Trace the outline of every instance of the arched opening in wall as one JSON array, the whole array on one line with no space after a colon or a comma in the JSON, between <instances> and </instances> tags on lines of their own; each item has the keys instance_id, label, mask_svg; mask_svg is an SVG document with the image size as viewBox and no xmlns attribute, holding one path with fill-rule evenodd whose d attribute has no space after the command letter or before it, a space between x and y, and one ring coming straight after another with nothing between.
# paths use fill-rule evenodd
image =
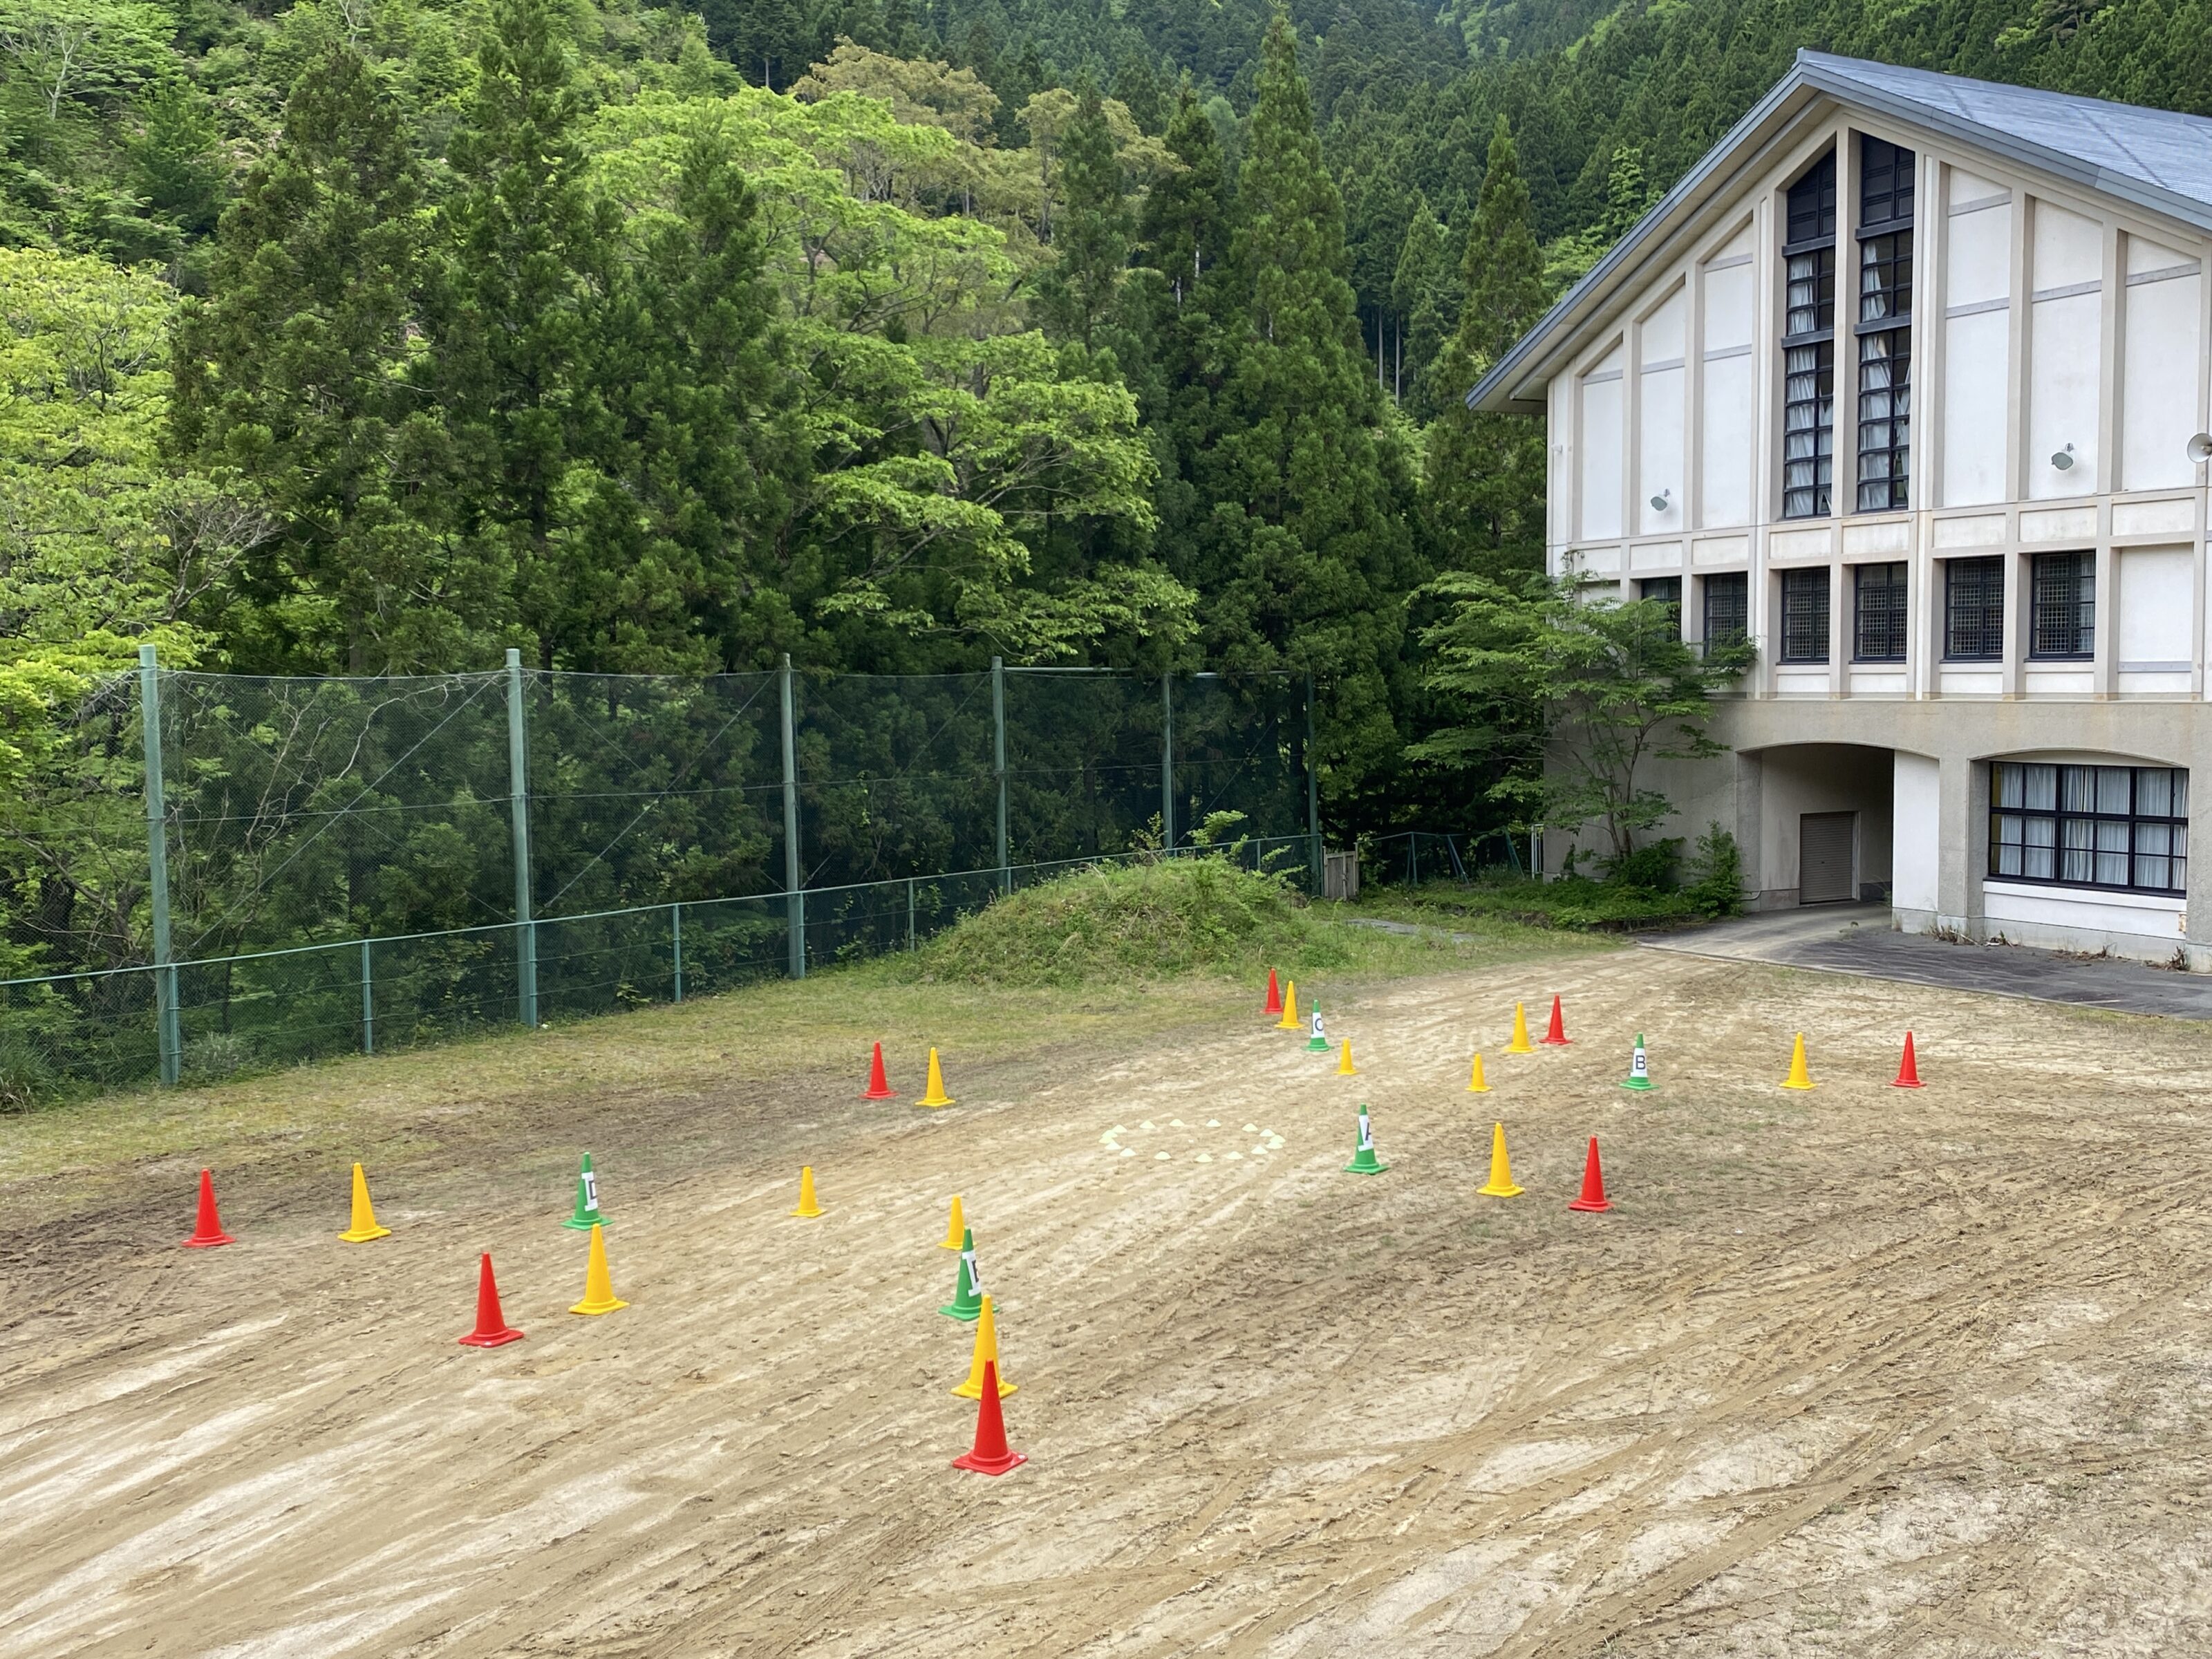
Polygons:
<instances>
[{"instance_id":1,"label":"arched opening in wall","mask_svg":"<svg viewBox=\"0 0 2212 1659\"><path fill-rule=\"evenodd\" d=\"M1810 743L1773 745L1747 753L1757 763L1759 908L1768 909L1814 905L1887 902L1893 889L1894 817L1893 750L1856 744Z\"/></svg>"}]
</instances>

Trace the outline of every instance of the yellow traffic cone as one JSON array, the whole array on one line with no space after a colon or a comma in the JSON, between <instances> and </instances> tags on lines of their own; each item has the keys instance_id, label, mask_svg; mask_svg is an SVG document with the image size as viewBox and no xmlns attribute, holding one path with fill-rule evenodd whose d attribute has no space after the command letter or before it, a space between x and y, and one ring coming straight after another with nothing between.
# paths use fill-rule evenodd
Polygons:
<instances>
[{"instance_id":1,"label":"yellow traffic cone","mask_svg":"<svg viewBox=\"0 0 2212 1659\"><path fill-rule=\"evenodd\" d=\"M1516 1000L1511 1039L1504 1052L1510 1054L1534 1054L1534 1048L1529 1038L1523 1005Z\"/></svg>"},{"instance_id":2,"label":"yellow traffic cone","mask_svg":"<svg viewBox=\"0 0 2212 1659\"><path fill-rule=\"evenodd\" d=\"M1804 1039L1802 1031L1796 1036L1789 1074L1782 1086L1792 1090L1812 1090L1815 1085L1808 1073Z\"/></svg>"},{"instance_id":3,"label":"yellow traffic cone","mask_svg":"<svg viewBox=\"0 0 2212 1659\"><path fill-rule=\"evenodd\" d=\"M1473 1056L1472 1073L1467 1092L1487 1092L1492 1091L1485 1079L1482 1055L1478 1052Z\"/></svg>"},{"instance_id":4,"label":"yellow traffic cone","mask_svg":"<svg viewBox=\"0 0 2212 1659\"><path fill-rule=\"evenodd\" d=\"M947 1236L940 1243L940 1248L957 1251L963 1248L963 1235L965 1226L961 1195L955 1194L951 1200Z\"/></svg>"},{"instance_id":5,"label":"yellow traffic cone","mask_svg":"<svg viewBox=\"0 0 2212 1659\"><path fill-rule=\"evenodd\" d=\"M1295 980L1287 982L1285 994L1283 1012L1275 1030L1298 1030L1304 1029L1297 1011Z\"/></svg>"},{"instance_id":6,"label":"yellow traffic cone","mask_svg":"<svg viewBox=\"0 0 2212 1659\"><path fill-rule=\"evenodd\" d=\"M1487 1183L1478 1190L1481 1194L1501 1197L1518 1195L1524 1190L1513 1182L1502 1122L1494 1123L1490 1174Z\"/></svg>"},{"instance_id":7,"label":"yellow traffic cone","mask_svg":"<svg viewBox=\"0 0 2212 1659\"><path fill-rule=\"evenodd\" d=\"M987 1364L997 1367L999 1358L992 1298L987 1294L982 1297L973 1346L970 1371L967 1379L950 1391L958 1397L981 1399ZM1002 1399L1016 1391L1018 1386L1006 1381L1002 1370L998 1373L998 1395Z\"/></svg>"},{"instance_id":8,"label":"yellow traffic cone","mask_svg":"<svg viewBox=\"0 0 2212 1659\"><path fill-rule=\"evenodd\" d=\"M813 1172L811 1165L802 1167L799 1205L791 1213L794 1217L811 1218L821 1216L823 1212L817 1202Z\"/></svg>"},{"instance_id":9,"label":"yellow traffic cone","mask_svg":"<svg viewBox=\"0 0 2212 1659\"><path fill-rule=\"evenodd\" d=\"M364 1243L388 1236L391 1231L378 1224L374 1215L362 1165L357 1161L353 1164L350 1226L338 1237L345 1243Z\"/></svg>"},{"instance_id":10,"label":"yellow traffic cone","mask_svg":"<svg viewBox=\"0 0 2212 1659\"><path fill-rule=\"evenodd\" d=\"M942 1108L955 1104L954 1100L945 1092L938 1051L932 1047L929 1055L926 1093L917 1103L924 1108Z\"/></svg>"},{"instance_id":11,"label":"yellow traffic cone","mask_svg":"<svg viewBox=\"0 0 2212 1659\"><path fill-rule=\"evenodd\" d=\"M602 1226L595 1223L591 1231L585 1299L570 1308L573 1314L592 1316L606 1314L629 1305L613 1295L604 1244Z\"/></svg>"},{"instance_id":12,"label":"yellow traffic cone","mask_svg":"<svg viewBox=\"0 0 2212 1659\"><path fill-rule=\"evenodd\" d=\"M1351 1042L1347 1036L1340 1044L1340 1059L1337 1074L1342 1076L1357 1075L1357 1071L1352 1060Z\"/></svg>"}]
</instances>

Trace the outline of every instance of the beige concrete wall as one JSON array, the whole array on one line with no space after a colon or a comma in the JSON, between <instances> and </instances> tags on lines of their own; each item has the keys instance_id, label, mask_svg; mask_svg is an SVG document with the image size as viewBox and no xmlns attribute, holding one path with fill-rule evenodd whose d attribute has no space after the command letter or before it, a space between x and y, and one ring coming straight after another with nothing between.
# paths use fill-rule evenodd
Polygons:
<instances>
[{"instance_id":1,"label":"beige concrete wall","mask_svg":"<svg viewBox=\"0 0 2212 1659\"><path fill-rule=\"evenodd\" d=\"M2188 769L2200 790L2212 789L2212 708L2197 702L2102 702L1742 699L1721 702L1711 730L1732 752L1709 762L1656 762L1638 780L1668 794L1677 811L1656 833L1692 839L1712 820L1731 827L1744 857L1747 892L1759 903L1795 902L1797 814L1809 811L1852 810L1870 815L1861 823L1861 881L1887 880L1899 861L1920 873L1933 865L1934 904L1899 904L1898 924L1913 931L1949 930L1978 939L2000 934L2014 942L2172 961L2179 946L2186 966L2212 972L2212 795L2192 800L2190 878L2183 915L2147 914L2135 932L2097 895L2083 893L2076 927L2053 919L2062 909L2009 903L1993 926L1985 894L1989 760L2007 757L2091 757ZM1914 837L1910 849L1896 845L1894 761L1899 751L1936 766L1935 812L1928 812L1922 787L1901 832ZM1546 835L1547 866L1553 870L1574 836L1555 828ZM1880 841L1892 848L1877 866L1868 853Z\"/></svg>"}]
</instances>

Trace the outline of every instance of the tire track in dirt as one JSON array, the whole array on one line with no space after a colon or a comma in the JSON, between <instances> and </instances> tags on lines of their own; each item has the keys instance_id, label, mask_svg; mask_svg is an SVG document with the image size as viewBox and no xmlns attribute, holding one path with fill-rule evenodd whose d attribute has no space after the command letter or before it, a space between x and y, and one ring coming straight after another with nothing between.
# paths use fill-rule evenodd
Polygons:
<instances>
[{"instance_id":1,"label":"tire track in dirt","mask_svg":"<svg viewBox=\"0 0 2212 1659\"><path fill-rule=\"evenodd\" d=\"M2202 1529L2202 1509L2154 1494L2212 1491L2212 1470L2191 1452L2170 1476L2149 1446L2194 1402L2168 1397L2206 1354L2182 1287L2205 1279L2200 1066L2166 1027L2113 1057L2107 1024L1870 985L1837 1002L1820 985L1634 958L1553 967L1585 1040L1632 1020L1655 1029L1662 1097L1618 1097L1609 1039L1495 1075L1499 1096L1466 1099L1462 1034L1515 994L1505 975L1391 990L1330 1012L1356 1038L1394 1176L1381 1184L1338 1180L1350 1093L1251 1032L1136 1052L1093 1078L1037 1075L1036 1097L924 1121L824 1113L819 1131L664 1181L632 1178L611 1243L632 1314L562 1324L577 1241L544 1237L542 1198L428 1216L367 1256L322 1243L327 1194L277 1205L234 1263L135 1255L112 1240L61 1264L46 1293L4 1304L14 1358L0 1367L0 1607L94 1562L115 1568L42 1639L52 1651L199 1651L287 1640L319 1654L1062 1653L1591 1652L1606 1644L1705 1653L1757 1625L1759 1650L1796 1655L1796 1608L1837 1576L1835 1540L1880 1531L1899 1504L1988 1522L1978 1543L1950 1542L1939 1518L1912 1627L1938 1646L2033 1628L2049 1608L2017 1554L2040 1481L2089 1480L2060 1547L2092 1553L2117 1511L2179 1540ZM966 1362L966 1334L933 1315L949 1257L933 1249L944 1191L967 1191L1006 1324L1015 1439L1036 1461L1006 1482L957 1481L944 1468L973 1419L945 1393ZM1273 1123L1291 1142L1266 1168L1107 1160L1098 1131L1144 1112ZM190 1443L191 1462L33 1531L5 1510L22 1481L112 1445L141 1459ZM450 1349L468 1246L520 1221L501 1275L532 1342L485 1364ZM2094 1084L2045 1097L1958 1050L1966 1031L2017 1046L2031 1030ZM1814 1029L1818 1096L1783 1101L1740 1074L1792 1022ZM1586 1127L1604 1134L1620 1212L1596 1222L1552 1214ZM1869 1084L1909 1002L1935 1088L1904 1103ZM833 1177L829 1222L785 1227L782 1158L803 1145ZM1474 1206L1491 1115L1509 1118L1530 1201ZM2148 1364L2168 1382L2148 1407L2112 1374ZM1705 1023L1722 1063L1687 1051L1682 1021ZM197 1548L162 1542L192 1513L211 1522ZM100 1398L101 1386L172 1362L183 1370ZM1753 1561L1780 1589L1745 1600L1737 1583ZM218 1356L191 1343L269 1318ZM0 1651L29 1622L0 1613Z\"/></svg>"}]
</instances>

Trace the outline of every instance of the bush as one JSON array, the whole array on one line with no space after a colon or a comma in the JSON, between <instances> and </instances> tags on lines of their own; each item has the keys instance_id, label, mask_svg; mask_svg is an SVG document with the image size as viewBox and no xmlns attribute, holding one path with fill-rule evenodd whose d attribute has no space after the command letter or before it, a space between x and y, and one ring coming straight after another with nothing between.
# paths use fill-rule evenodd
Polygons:
<instances>
[{"instance_id":1,"label":"bush","mask_svg":"<svg viewBox=\"0 0 2212 1659\"><path fill-rule=\"evenodd\" d=\"M1711 920L1738 915L1743 910L1742 868L1740 850L1731 833L1714 821L1699 838L1690 864L1691 880L1683 891L1698 915Z\"/></svg>"},{"instance_id":2,"label":"bush","mask_svg":"<svg viewBox=\"0 0 2212 1659\"><path fill-rule=\"evenodd\" d=\"M59 1076L44 1052L33 1042L20 1034L13 1034L0 1042L0 1112L22 1111L52 1095L60 1085Z\"/></svg>"},{"instance_id":3,"label":"bush","mask_svg":"<svg viewBox=\"0 0 2212 1659\"><path fill-rule=\"evenodd\" d=\"M924 980L1011 986L1074 984L1103 977L1154 979L1232 965L1243 968L1263 957L1281 960L1312 956L1312 929L1296 896L1276 878L1241 870L1218 858L1197 857L1127 866L1093 866L1002 897L931 941L920 952L918 971Z\"/></svg>"},{"instance_id":4,"label":"bush","mask_svg":"<svg viewBox=\"0 0 2212 1659\"><path fill-rule=\"evenodd\" d=\"M181 1079L189 1084L205 1084L221 1081L246 1069L254 1060L253 1047L246 1036L234 1032L212 1031L193 1037L185 1044L179 1057Z\"/></svg>"},{"instance_id":5,"label":"bush","mask_svg":"<svg viewBox=\"0 0 2212 1659\"><path fill-rule=\"evenodd\" d=\"M1672 891L1677 886L1676 870L1683 843L1680 837L1655 840L1613 861L1606 871L1609 884L1654 893Z\"/></svg>"}]
</instances>

